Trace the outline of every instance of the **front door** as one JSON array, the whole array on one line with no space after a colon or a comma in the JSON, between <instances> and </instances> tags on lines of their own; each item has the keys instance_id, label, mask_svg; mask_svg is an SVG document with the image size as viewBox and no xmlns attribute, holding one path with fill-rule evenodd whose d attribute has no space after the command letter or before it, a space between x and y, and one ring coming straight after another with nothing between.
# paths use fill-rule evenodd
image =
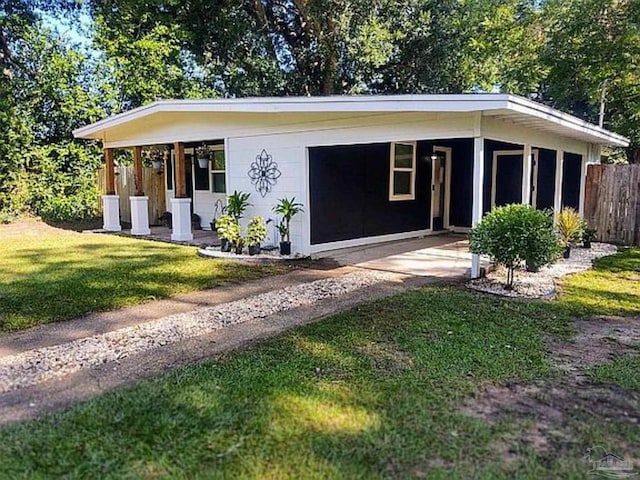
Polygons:
<instances>
[{"instance_id":1,"label":"front door","mask_svg":"<svg viewBox=\"0 0 640 480\"><path fill-rule=\"evenodd\" d=\"M432 182L431 186L432 194L431 210L432 226L432 230L437 231L445 229L449 227L449 180L451 165L451 148L435 146L432 157Z\"/></svg>"}]
</instances>

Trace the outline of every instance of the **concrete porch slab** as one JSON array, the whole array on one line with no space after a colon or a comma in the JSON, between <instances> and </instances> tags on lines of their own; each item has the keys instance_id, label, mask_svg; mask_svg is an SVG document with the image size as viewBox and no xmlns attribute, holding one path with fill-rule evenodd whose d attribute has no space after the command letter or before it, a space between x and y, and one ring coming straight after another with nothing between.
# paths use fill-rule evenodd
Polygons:
<instances>
[{"instance_id":1,"label":"concrete porch slab","mask_svg":"<svg viewBox=\"0 0 640 480\"><path fill-rule=\"evenodd\" d=\"M319 255L340 265L349 265L361 268L399 273L413 276L461 279L465 277L471 264L471 254L468 249L468 240L465 235L443 234L420 238L338 250Z\"/></svg>"}]
</instances>

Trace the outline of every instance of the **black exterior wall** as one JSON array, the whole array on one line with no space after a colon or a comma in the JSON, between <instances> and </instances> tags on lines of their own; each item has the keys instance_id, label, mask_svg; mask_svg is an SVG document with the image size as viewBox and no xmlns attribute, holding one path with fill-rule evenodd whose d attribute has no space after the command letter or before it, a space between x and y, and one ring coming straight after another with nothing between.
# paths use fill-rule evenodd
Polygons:
<instances>
[{"instance_id":1,"label":"black exterior wall","mask_svg":"<svg viewBox=\"0 0 640 480\"><path fill-rule=\"evenodd\" d=\"M496 177L496 205L499 206L504 204L521 202L522 182L522 170L523 166L522 155L518 157L505 157L499 164ZM523 150L523 146L519 145L491 140L485 140L484 149L484 159L485 163L484 168L483 197L483 214L491 211L493 167L493 156L495 151L502 150Z\"/></svg>"},{"instance_id":2,"label":"black exterior wall","mask_svg":"<svg viewBox=\"0 0 640 480\"><path fill-rule=\"evenodd\" d=\"M538 148L537 185L535 185L536 191L536 208L540 210L547 209L553 209L554 204L555 186L556 151L547 149Z\"/></svg>"},{"instance_id":3,"label":"black exterior wall","mask_svg":"<svg viewBox=\"0 0 640 480\"><path fill-rule=\"evenodd\" d=\"M415 200L407 201L389 201L390 143L319 147L309 148L309 170L311 234L311 244L316 244L396 233L430 229L431 183L431 166L429 145L425 142L417 142Z\"/></svg>"},{"instance_id":4,"label":"black exterior wall","mask_svg":"<svg viewBox=\"0 0 640 480\"><path fill-rule=\"evenodd\" d=\"M562 207L571 207L577 210L579 209L580 188L582 165L582 156L577 154L569 153L565 153L564 156L563 172L562 191Z\"/></svg>"}]
</instances>

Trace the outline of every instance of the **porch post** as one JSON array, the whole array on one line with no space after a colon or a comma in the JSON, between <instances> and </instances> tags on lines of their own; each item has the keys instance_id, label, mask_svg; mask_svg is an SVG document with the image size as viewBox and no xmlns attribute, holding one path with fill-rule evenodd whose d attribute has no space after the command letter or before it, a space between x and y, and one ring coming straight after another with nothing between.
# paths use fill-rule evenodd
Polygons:
<instances>
[{"instance_id":1,"label":"porch post","mask_svg":"<svg viewBox=\"0 0 640 480\"><path fill-rule=\"evenodd\" d=\"M476 226L482 219L483 213L483 198L484 176L484 137L474 137L474 144L473 182L472 222L472 226ZM478 254L472 254L471 274L471 278L477 278L481 276L480 257Z\"/></svg>"},{"instance_id":2,"label":"porch post","mask_svg":"<svg viewBox=\"0 0 640 480\"><path fill-rule=\"evenodd\" d=\"M531 205L531 186L532 166L533 168L532 159L532 148L531 144L524 144L523 161L522 188L522 198L521 203L527 205Z\"/></svg>"},{"instance_id":3,"label":"porch post","mask_svg":"<svg viewBox=\"0 0 640 480\"><path fill-rule=\"evenodd\" d=\"M589 144L588 153L586 158L583 156L581 168L581 176L579 202L579 214L584 217L585 209L586 178L587 176L589 164L596 164L600 163L601 149L600 145L594 144Z\"/></svg>"},{"instance_id":4,"label":"porch post","mask_svg":"<svg viewBox=\"0 0 640 480\"><path fill-rule=\"evenodd\" d=\"M186 196L184 143L178 142L174 143L175 159L175 198L171 198L172 224L172 232L171 239L175 241L188 241L193 240L193 235L191 229L191 199Z\"/></svg>"},{"instance_id":5,"label":"porch post","mask_svg":"<svg viewBox=\"0 0 640 480\"><path fill-rule=\"evenodd\" d=\"M142 147L136 145L133 149L134 180L135 186L135 196L130 196L131 212L131 222L132 226L131 231L132 235L150 235L148 208L148 197L144 195L142 156Z\"/></svg>"},{"instance_id":6,"label":"porch post","mask_svg":"<svg viewBox=\"0 0 640 480\"><path fill-rule=\"evenodd\" d=\"M103 230L108 231L121 231L119 201L119 195L116 194L115 183L115 174L114 151L112 148L104 148L105 164L105 173L106 177L105 186L105 195L102 196L103 206Z\"/></svg>"},{"instance_id":7,"label":"porch post","mask_svg":"<svg viewBox=\"0 0 640 480\"><path fill-rule=\"evenodd\" d=\"M564 154L564 150L556 150L556 165L555 176L554 199L554 218L557 218L558 214L562 208L562 190L563 174Z\"/></svg>"}]
</instances>

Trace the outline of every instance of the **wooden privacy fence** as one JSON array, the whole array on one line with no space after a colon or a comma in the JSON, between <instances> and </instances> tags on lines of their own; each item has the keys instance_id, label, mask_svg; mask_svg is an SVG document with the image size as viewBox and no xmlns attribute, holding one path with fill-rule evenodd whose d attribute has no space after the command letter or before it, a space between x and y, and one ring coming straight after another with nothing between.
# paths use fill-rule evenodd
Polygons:
<instances>
[{"instance_id":1,"label":"wooden privacy fence","mask_svg":"<svg viewBox=\"0 0 640 480\"><path fill-rule=\"evenodd\" d=\"M597 229L597 238L602 241L627 245L640 245L640 165L588 165L585 195L585 218L591 227Z\"/></svg>"},{"instance_id":2,"label":"wooden privacy fence","mask_svg":"<svg viewBox=\"0 0 640 480\"><path fill-rule=\"evenodd\" d=\"M164 173L153 168L145 167L143 170L143 182L145 195L149 197L148 209L149 215L149 221L151 225L155 225L159 224L159 218L166 210L165 184ZM121 222L131 223L131 211L129 197L135 195L135 187L133 167L118 167L118 173L115 178L116 193L120 196L119 201ZM106 174L105 169L101 168L98 173L98 187L101 193L105 194ZM102 203L99 201L99 211L102 212Z\"/></svg>"}]
</instances>

